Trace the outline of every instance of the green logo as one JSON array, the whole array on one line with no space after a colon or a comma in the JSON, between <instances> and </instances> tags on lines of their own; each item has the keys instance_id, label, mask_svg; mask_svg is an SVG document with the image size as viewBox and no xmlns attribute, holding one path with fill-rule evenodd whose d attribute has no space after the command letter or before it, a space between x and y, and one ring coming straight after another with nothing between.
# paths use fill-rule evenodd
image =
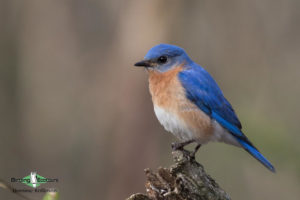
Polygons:
<instances>
[{"instance_id":1,"label":"green logo","mask_svg":"<svg viewBox=\"0 0 300 200\"><path fill-rule=\"evenodd\" d=\"M30 175L27 176L23 178L11 178L11 182L20 182L25 184L30 187L36 188L40 186L41 184L49 182L58 182L58 179L54 179L46 178L41 176L35 172L31 172Z\"/></svg>"}]
</instances>

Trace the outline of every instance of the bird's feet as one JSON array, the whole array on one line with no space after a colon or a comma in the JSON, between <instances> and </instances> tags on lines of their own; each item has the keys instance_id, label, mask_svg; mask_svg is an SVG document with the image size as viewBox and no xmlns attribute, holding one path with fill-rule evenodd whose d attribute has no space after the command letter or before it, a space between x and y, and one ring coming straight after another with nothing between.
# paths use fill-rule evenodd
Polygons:
<instances>
[{"instance_id":1,"label":"bird's feet","mask_svg":"<svg viewBox=\"0 0 300 200\"><path fill-rule=\"evenodd\" d=\"M197 145L194 150L195 151L191 151L193 152L184 149L184 145L185 146L193 142L194 142L194 140L190 140L185 142L179 143L172 143L172 150L174 151L178 150L180 151L191 160L195 160L195 155L198 150L201 146L201 144L197 144Z\"/></svg>"},{"instance_id":2,"label":"bird's feet","mask_svg":"<svg viewBox=\"0 0 300 200\"><path fill-rule=\"evenodd\" d=\"M194 150L195 151L191 152L190 157L195 160L195 156L197 152L201 146L201 144L197 144L197 145Z\"/></svg>"},{"instance_id":3,"label":"bird's feet","mask_svg":"<svg viewBox=\"0 0 300 200\"><path fill-rule=\"evenodd\" d=\"M179 150L183 150L183 147L181 143L177 143L173 142L171 145L172 150L174 151Z\"/></svg>"},{"instance_id":4,"label":"bird's feet","mask_svg":"<svg viewBox=\"0 0 300 200\"><path fill-rule=\"evenodd\" d=\"M195 141L196 140L188 140L188 141L177 143L172 143L172 149L173 151L178 150L183 150L184 146L185 146Z\"/></svg>"}]
</instances>

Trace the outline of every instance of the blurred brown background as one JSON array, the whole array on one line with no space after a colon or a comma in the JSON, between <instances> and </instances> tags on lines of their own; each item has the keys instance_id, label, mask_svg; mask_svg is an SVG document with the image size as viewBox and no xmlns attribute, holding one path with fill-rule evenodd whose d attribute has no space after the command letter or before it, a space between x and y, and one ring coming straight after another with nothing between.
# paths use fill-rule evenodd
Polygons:
<instances>
[{"instance_id":1,"label":"blurred brown background","mask_svg":"<svg viewBox=\"0 0 300 200\"><path fill-rule=\"evenodd\" d=\"M170 43L183 47L193 59L204 67L212 74L235 109L244 126L243 130L253 142L276 167L278 173L272 174L244 151L228 145L213 143L203 147L197 155L197 160L204 164L207 170L234 199L283 199L300 200L300 137L299 132L300 64L300 0L261 0L221 1L203 0L199 1L159 0L146 1L132 0L123 1L69 0L0 0L0 107L1 111L0 168L0 178L9 181L11 177L24 177L34 170L42 176L59 179L60 183L53 185L60 190L61 199L102 199L113 200L124 199L134 192L144 192L144 167L168 166L172 163L170 143L176 139L171 134L166 133L155 118L149 93L146 71L132 67L134 63L141 59L152 46L161 43ZM7 191L0 188L0 199L21 199ZM40 199L40 194L31 194L32 199Z\"/></svg>"}]
</instances>

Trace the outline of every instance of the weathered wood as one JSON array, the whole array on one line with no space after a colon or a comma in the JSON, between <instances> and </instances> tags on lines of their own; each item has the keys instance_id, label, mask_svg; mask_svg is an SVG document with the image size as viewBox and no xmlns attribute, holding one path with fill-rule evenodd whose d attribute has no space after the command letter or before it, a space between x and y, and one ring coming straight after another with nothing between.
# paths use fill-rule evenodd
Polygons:
<instances>
[{"instance_id":1,"label":"weathered wood","mask_svg":"<svg viewBox=\"0 0 300 200\"><path fill-rule=\"evenodd\" d=\"M219 186L210 176L206 174L202 165L197 162L189 157L189 152L185 151L173 151L172 153L175 164L174 164L168 168L158 168L157 172L153 172L152 170L148 169L145 170L147 180L146 183L146 194L134 194L130 196L127 200L192 200L229 200L230 198L228 194L222 189Z\"/></svg>"}]
</instances>

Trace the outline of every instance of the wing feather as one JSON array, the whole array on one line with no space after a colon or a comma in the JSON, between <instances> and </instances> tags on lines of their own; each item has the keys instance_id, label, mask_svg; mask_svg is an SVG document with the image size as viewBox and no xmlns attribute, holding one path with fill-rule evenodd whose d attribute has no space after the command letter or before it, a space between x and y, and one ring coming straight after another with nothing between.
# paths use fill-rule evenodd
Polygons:
<instances>
[{"instance_id":1,"label":"wing feather","mask_svg":"<svg viewBox=\"0 0 300 200\"><path fill-rule=\"evenodd\" d=\"M231 105L226 99L217 84L207 71L200 67L194 67L189 69L181 71L178 75L180 81L182 85L185 89L187 98L192 102L199 108L208 115L213 118L217 121L225 128L230 132L236 136L240 137L245 138L244 134L241 131L242 126Z\"/></svg>"}]
</instances>

